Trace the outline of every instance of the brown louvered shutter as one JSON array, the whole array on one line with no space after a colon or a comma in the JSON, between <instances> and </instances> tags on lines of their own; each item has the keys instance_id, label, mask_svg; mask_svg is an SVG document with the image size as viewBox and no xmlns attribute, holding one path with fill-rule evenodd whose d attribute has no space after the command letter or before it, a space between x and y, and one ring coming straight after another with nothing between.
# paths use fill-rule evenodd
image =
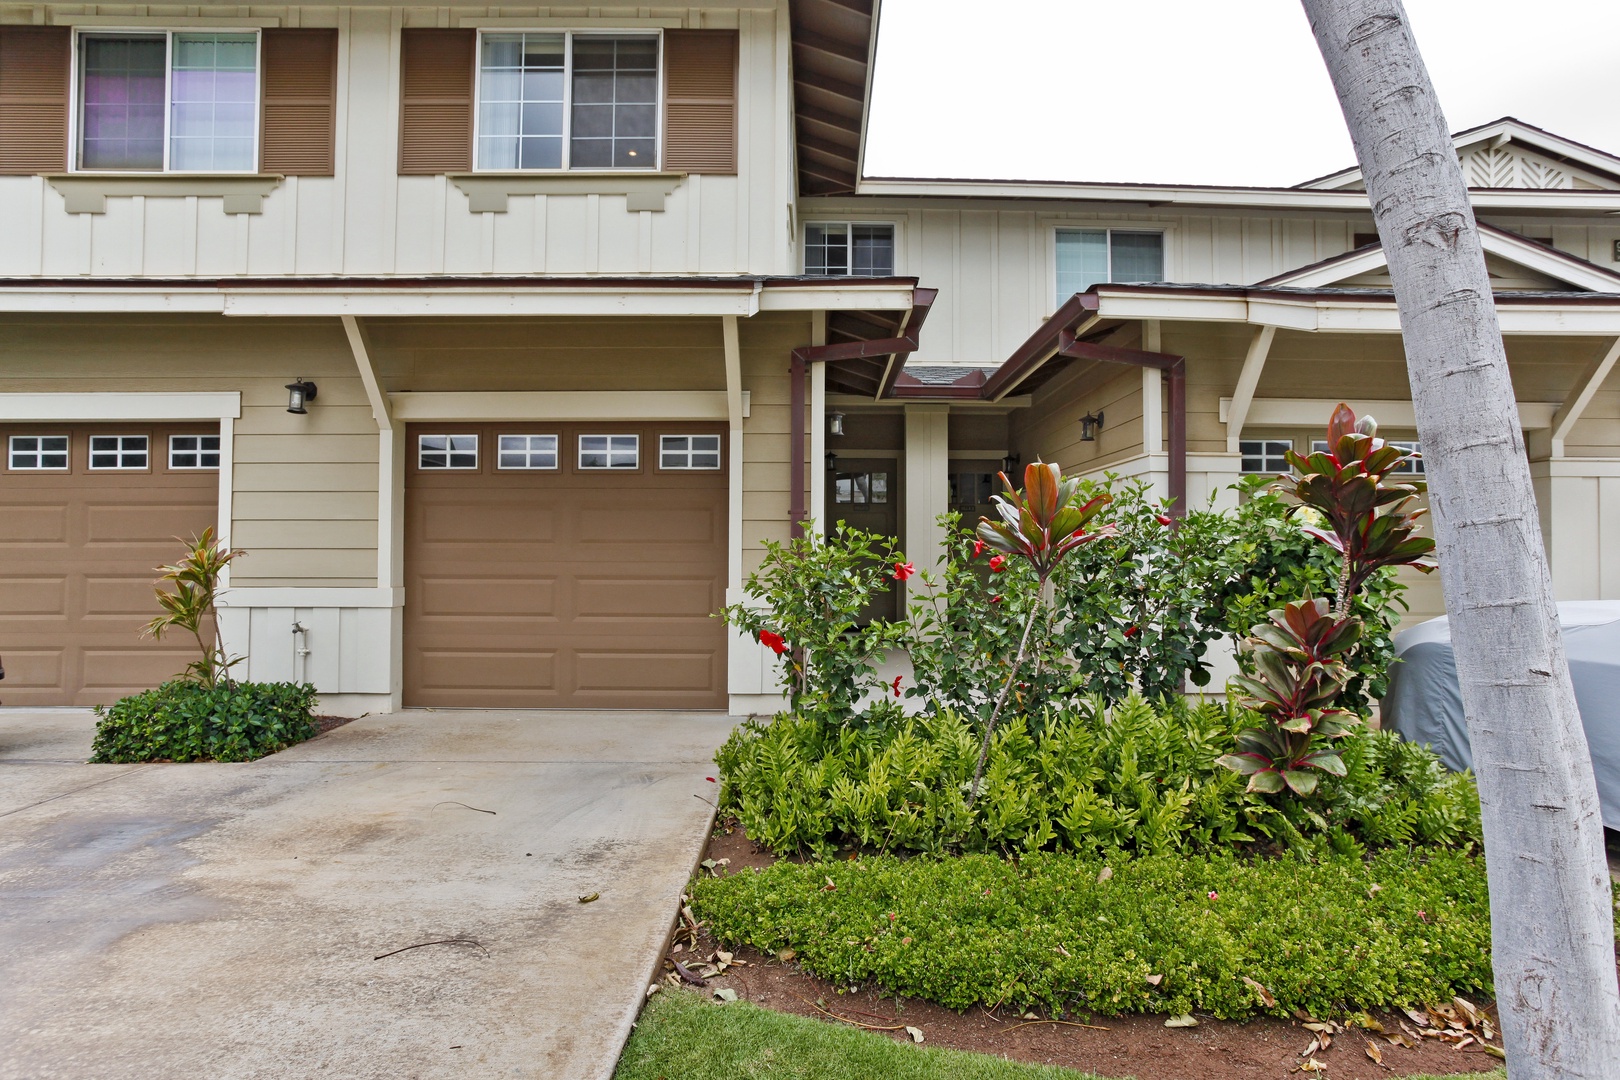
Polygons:
<instances>
[{"instance_id":1,"label":"brown louvered shutter","mask_svg":"<svg viewBox=\"0 0 1620 1080\"><path fill-rule=\"evenodd\" d=\"M402 97L399 174L435 174L470 170L472 163L472 152L476 31L469 29L405 29L402 33Z\"/></svg>"},{"instance_id":2,"label":"brown louvered shutter","mask_svg":"<svg viewBox=\"0 0 1620 1080\"><path fill-rule=\"evenodd\" d=\"M738 33L734 30L670 30L665 32L666 91L664 167L669 170L701 174L737 174L737 97Z\"/></svg>"},{"instance_id":3,"label":"brown louvered shutter","mask_svg":"<svg viewBox=\"0 0 1620 1080\"><path fill-rule=\"evenodd\" d=\"M68 155L67 138L70 97L69 81L71 30L67 27L0 26L0 175L25 175L66 171Z\"/></svg>"},{"instance_id":4,"label":"brown louvered shutter","mask_svg":"<svg viewBox=\"0 0 1620 1080\"><path fill-rule=\"evenodd\" d=\"M334 174L338 31L334 29L299 29L267 29L262 32L261 57L263 72L263 112L261 172L297 176L329 176Z\"/></svg>"}]
</instances>

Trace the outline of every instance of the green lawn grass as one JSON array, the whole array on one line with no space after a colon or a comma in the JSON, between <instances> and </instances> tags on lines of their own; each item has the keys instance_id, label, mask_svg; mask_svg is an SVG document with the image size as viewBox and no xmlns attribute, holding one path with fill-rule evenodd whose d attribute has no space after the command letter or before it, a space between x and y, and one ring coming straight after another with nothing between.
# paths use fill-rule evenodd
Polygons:
<instances>
[{"instance_id":1,"label":"green lawn grass","mask_svg":"<svg viewBox=\"0 0 1620 1080\"><path fill-rule=\"evenodd\" d=\"M1096 1080L1088 1074L1060 1068L1011 1062L985 1055L903 1043L874 1033L765 1009L743 1002L712 1004L694 993L666 989L647 1004L621 1058L614 1080L872 1080L940 1080ZM1473 1075L1469 1080L1505 1080L1504 1072ZM1440 1080L1432 1077L1414 1077L1409 1080Z\"/></svg>"}]
</instances>

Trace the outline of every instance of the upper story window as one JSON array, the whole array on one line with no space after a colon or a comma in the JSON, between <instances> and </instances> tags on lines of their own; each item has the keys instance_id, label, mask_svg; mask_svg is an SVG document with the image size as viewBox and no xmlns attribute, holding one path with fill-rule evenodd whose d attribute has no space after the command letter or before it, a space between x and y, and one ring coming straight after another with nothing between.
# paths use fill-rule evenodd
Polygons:
<instances>
[{"instance_id":1,"label":"upper story window","mask_svg":"<svg viewBox=\"0 0 1620 1080\"><path fill-rule=\"evenodd\" d=\"M1101 283L1155 282L1164 280L1164 236L1163 232L1117 229L1058 229L1056 255L1057 298L1060 303Z\"/></svg>"},{"instance_id":2,"label":"upper story window","mask_svg":"<svg viewBox=\"0 0 1620 1080\"><path fill-rule=\"evenodd\" d=\"M476 160L478 169L654 169L658 168L659 73L659 40L657 36L542 32L490 32L481 34L479 52Z\"/></svg>"},{"instance_id":3,"label":"upper story window","mask_svg":"<svg viewBox=\"0 0 1620 1080\"><path fill-rule=\"evenodd\" d=\"M895 230L893 224L843 223L818 223L807 224L805 230L805 274L820 276L892 276L895 271Z\"/></svg>"},{"instance_id":4,"label":"upper story window","mask_svg":"<svg viewBox=\"0 0 1620 1080\"><path fill-rule=\"evenodd\" d=\"M207 172L253 172L257 167L259 104L258 33L174 32L92 32L79 35L77 99L78 146L77 167L84 170Z\"/></svg>"}]
</instances>

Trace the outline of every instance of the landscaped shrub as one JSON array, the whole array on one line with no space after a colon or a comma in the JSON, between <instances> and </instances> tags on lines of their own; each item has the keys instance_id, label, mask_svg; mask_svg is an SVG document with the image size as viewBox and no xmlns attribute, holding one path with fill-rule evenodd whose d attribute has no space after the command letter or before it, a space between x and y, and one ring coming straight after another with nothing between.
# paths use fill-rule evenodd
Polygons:
<instances>
[{"instance_id":1,"label":"landscaped shrub","mask_svg":"<svg viewBox=\"0 0 1620 1080\"><path fill-rule=\"evenodd\" d=\"M1229 855L1112 857L1040 853L1014 861L980 854L948 859L882 857L814 864L778 863L764 870L693 881L693 908L721 942L774 953L790 947L804 968L843 985L869 983L962 1010L976 1004L1044 1007L1073 1013L1196 1012L1232 1019L1262 1012L1285 1015L1300 1007L1320 1017L1383 1006L1412 1006L1492 993L1489 910L1483 860L1457 852L1387 851L1371 857L1246 859ZM1274 996L1272 1008L1248 978Z\"/></svg>"},{"instance_id":2,"label":"landscaped shrub","mask_svg":"<svg viewBox=\"0 0 1620 1080\"><path fill-rule=\"evenodd\" d=\"M914 717L887 728L840 728L792 715L742 725L716 754L722 776L721 809L736 816L750 837L780 854L799 852L828 856L841 844L882 851L1031 851L1048 848L1153 852L1222 850L1248 844L1349 851L1396 843L1464 845L1479 838L1477 795L1469 775L1446 773L1429 750L1403 743L1393 734L1358 729L1341 743L1347 776L1324 782L1310 801L1278 800L1246 791L1243 778L1216 763L1254 717L1229 704L1190 705L1177 698L1159 709L1135 697L1110 710L1097 699L1047 714L1038 737L1023 716L1008 717L993 738L980 799L970 808L967 796L982 733L978 724L949 711Z\"/></svg>"},{"instance_id":3,"label":"landscaped shrub","mask_svg":"<svg viewBox=\"0 0 1620 1080\"><path fill-rule=\"evenodd\" d=\"M313 685L285 683L207 683L176 679L151 690L121 699L110 707L98 706L91 761L97 763L125 763L167 760L179 762L206 761L238 762L256 759L312 737L317 732L311 715L317 698Z\"/></svg>"}]
</instances>

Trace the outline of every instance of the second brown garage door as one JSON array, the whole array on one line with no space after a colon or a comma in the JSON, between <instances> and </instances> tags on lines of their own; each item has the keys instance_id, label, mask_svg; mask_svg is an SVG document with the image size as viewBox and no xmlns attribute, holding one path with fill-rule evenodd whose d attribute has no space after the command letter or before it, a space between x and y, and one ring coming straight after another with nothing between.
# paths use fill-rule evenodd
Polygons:
<instances>
[{"instance_id":1,"label":"second brown garage door","mask_svg":"<svg viewBox=\"0 0 1620 1080\"><path fill-rule=\"evenodd\" d=\"M8 706L98 705L159 684L197 657L188 636L174 633L157 642L141 637L141 629L158 611L154 595L155 567L176 561L183 543L215 523L218 504L220 447L218 426L160 426L126 423L113 425L0 425L0 599L0 655L7 671L0 698Z\"/></svg>"},{"instance_id":2,"label":"second brown garage door","mask_svg":"<svg viewBox=\"0 0 1620 1080\"><path fill-rule=\"evenodd\" d=\"M712 616L724 603L728 491L723 427L713 425L411 424L406 475L404 697L406 705L440 707L723 709L727 705L724 624Z\"/></svg>"}]
</instances>

